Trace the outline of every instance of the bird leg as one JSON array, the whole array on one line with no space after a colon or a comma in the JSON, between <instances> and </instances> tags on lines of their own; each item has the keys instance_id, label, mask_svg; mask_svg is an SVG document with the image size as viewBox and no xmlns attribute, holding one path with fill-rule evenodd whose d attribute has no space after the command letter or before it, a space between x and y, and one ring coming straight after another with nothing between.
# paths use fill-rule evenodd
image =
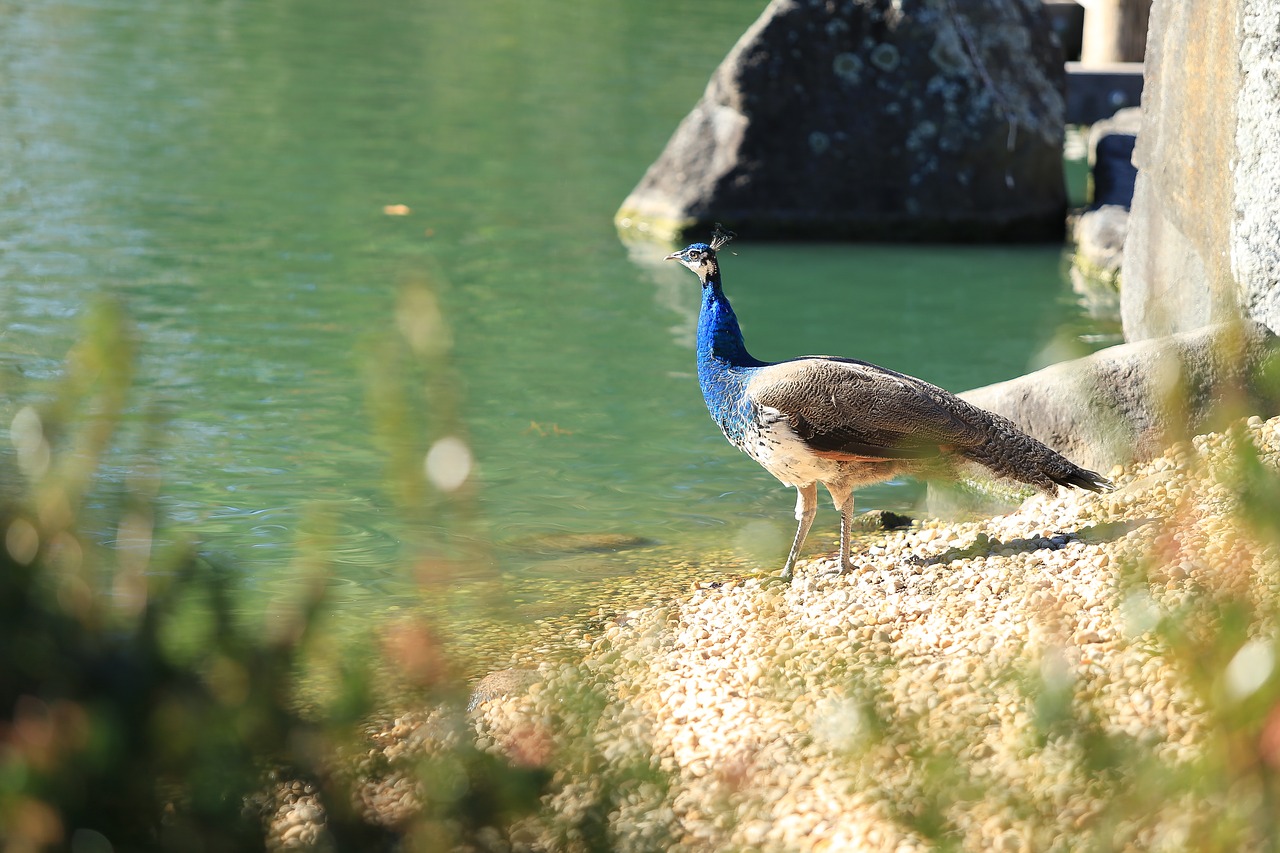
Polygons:
<instances>
[{"instance_id":1,"label":"bird leg","mask_svg":"<svg viewBox=\"0 0 1280 853\"><path fill-rule=\"evenodd\" d=\"M851 548L850 544L854 514L854 495L851 490L845 499L838 506L841 518L841 536L839 554L839 563L838 574L844 574L852 570Z\"/></svg>"},{"instance_id":2,"label":"bird leg","mask_svg":"<svg viewBox=\"0 0 1280 853\"><path fill-rule=\"evenodd\" d=\"M795 514L798 524L792 547L784 565L781 577L782 581L791 581L794 566L817 512L817 487L816 482L801 486L796 486L797 492L797 500Z\"/></svg>"},{"instance_id":3,"label":"bird leg","mask_svg":"<svg viewBox=\"0 0 1280 853\"><path fill-rule=\"evenodd\" d=\"M854 490L838 480L834 482L828 482L824 484L831 496L834 504L841 517L840 542L838 561L838 567L832 574L845 574L852 569L851 551L850 544L852 530L854 507Z\"/></svg>"}]
</instances>

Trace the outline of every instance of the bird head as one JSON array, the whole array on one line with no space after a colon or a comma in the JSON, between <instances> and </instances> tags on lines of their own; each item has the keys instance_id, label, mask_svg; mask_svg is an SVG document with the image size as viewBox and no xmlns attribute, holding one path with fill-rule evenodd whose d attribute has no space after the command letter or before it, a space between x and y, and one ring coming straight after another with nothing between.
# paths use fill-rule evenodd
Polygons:
<instances>
[{"instance_id":1,"label":"bird head","mask_svg":"<svg viewBox=\"0 0 1280 853\"><path fill-rule=\"evenodd\" d=\"M734 238L735 234L724 230L717 224L710 243L697 242L669 255L664 259L678 261L696 273L704 284L719 270L716 258L717 251Z\"/></svg>"}]
</instances>

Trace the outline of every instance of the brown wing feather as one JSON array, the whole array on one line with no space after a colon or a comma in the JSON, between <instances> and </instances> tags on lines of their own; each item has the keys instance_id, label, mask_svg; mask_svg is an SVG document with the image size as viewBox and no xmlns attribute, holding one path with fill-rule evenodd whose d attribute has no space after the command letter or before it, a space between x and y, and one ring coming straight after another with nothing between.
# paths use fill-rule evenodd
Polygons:
<instances>
[{"instance_id":1,"label":"brown wing feather","mask_svg":"<svg viewBox=\"0 0 1280 853\"><path fill-rule=\"evenodd\" d=\"M817 452L886 459L928 458L955 449L979 444L987 438L979 417L976 422L972 414L986 414L948 392L916 378L861 361L828 357L806 357L776 364L759 370L746 391L757 404L773 407L784 413L799 437Z\"/></svg>"},{"instance_id":2,"label":"brown wing feather","mask_svg":"<svg viewBox=\"0 0 1280 853\"><path fill-rule=\"evenodd\" d=\"M816 455L853 461L908 460L956 454L988 468L996 476L1014 479L1051 493L1060 485L1100 491L1110 488L1110 483L1100 475L1080 467L1022 431L1010 420L978 408L927 382L862 361L816 356L761 367L747 386L747 396L756 404L782 411L796 433Z\"/></svg>"}]
</instances>

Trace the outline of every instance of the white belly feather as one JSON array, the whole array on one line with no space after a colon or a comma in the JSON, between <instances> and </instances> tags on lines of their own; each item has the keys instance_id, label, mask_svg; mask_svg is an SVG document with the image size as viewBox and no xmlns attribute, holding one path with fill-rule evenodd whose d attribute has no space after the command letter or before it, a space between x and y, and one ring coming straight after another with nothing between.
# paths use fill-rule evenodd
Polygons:
<instances>
[{"instance_id":1,"label":"white belly feather","mask_svg":"<svg viewBox=\"0 0 1280 853\"><path fill-rule=\"evenodd\" d=\"M819 457L795 434L785 416L777 409L770 407L756 407L757 417L750 420L741 442L733 442L782 483L791 486L802 486L818 482L826 482L838 477L850 463Z\"/></svg>"}]
</instances>

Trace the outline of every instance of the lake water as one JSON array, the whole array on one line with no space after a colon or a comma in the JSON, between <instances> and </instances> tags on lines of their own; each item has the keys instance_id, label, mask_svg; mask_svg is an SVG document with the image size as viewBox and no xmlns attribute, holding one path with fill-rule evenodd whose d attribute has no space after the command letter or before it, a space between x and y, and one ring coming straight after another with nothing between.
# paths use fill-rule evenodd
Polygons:
<instances>
[{"instance_id":1,"label":"lake water","mask_svg":"<svg viewBox=\"0 0 1280 853\"><path fill-rule=\"evenodd\" d=\"M726 565L778 568L792 533L792 495L723 441L704 411L694 375L692 333L699 291L691 273L659 260L669 247L622 245L611 216L702 90L711 71L763 6L728 0L579 3L551 0L248 3L237 0L8 0L0 5L0 420L48 396L88 305L101 295L121 299L140 338L137 382L123 439L102 473L104 496L138 464L136 437L148 411L165 412L159 503L170 529L229 557L259 600L286 594L297 579L298 532L326 530L338 605L359 613L414 604L439 571L459 590L468 576L504 580L528 615L575 608L579 591L608 576L641 582L655 563L689 563L685 576L711 578ZM1080 326L1055 247L765 245L742 233L722 268L753 353L767 359L822 352L869 359L958 390L1014 376L1074 342ZM889 484L860 492L860 507L900 507L916 497L913 485ZM448 436L436 459L439 482L468 473L464 486L447 494L423 479L426 451ZM837 517L824 507L809 547L833 547Z\"/></svg>"}]
</instances>

